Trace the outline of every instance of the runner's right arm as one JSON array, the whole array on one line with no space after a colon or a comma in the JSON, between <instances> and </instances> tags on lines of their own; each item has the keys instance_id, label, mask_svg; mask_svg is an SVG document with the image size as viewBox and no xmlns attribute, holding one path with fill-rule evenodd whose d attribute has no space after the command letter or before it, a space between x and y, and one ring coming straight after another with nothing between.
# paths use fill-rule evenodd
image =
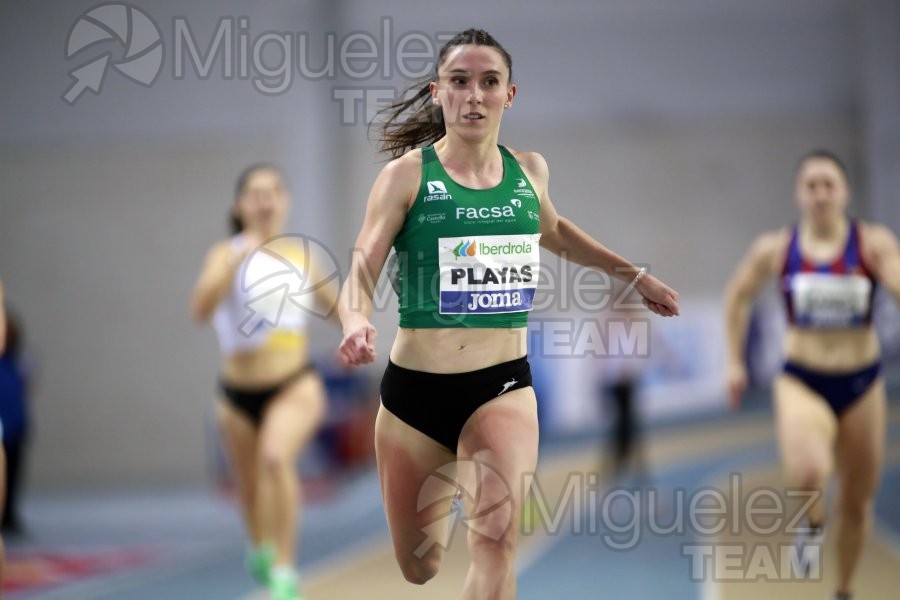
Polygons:
<instances>
[{"instance_id":1,"label":"runner's right arm","mask_svg":"<svg viewBox=\"0 0 900 600\"><path fill-rule=\"evenodd\" d=\"M411 203L414 199L421 179L421 158L412 152L387 164L376 179L370 192L363 224L355 244L349 273L340 294L338 310L344 336L340 349L341 358L349 365L359 365L374 361L376 332L369 320L373 311L372 300L374 289L396 236L402 227Z\"/></svg>"}]
</instances>

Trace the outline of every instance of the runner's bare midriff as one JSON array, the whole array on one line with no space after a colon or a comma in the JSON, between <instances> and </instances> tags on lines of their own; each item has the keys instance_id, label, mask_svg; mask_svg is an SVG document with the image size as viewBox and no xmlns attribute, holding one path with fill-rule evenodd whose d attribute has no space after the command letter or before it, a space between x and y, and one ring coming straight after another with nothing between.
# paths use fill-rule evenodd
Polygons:
<instances>
[{"instance_id":1,"label":"runner's bare midriff","mask_svg":"<svg viewBox=\"0 0 900 600\"><path fill-rule=\"evenodd\" d=\"M813 370L834 373L852 372L870 366L879 359L880 353L878 338L872 327L832 330L805 330L798 328L789 328L784 342L784 355L787 360Z\"/></svg>"},{"instance_id":2,"label":"runner's bare midriff","mask_svg":"<svg viewBox=\"0 0 900 600\"><path fill-rule=\"evenodd\" d=\"M279 384L297 371L309 361L306 336L297 336L297 341L293 344L272 348L263 348L247 352L238 353L224 358L222 365L222 376L231 384L239 387L251 389L262 388Z\"/></svg>"},{"instance_id":3,"label":"runner's bare midriff","mask_svg":"<svg viewBox=\"0 0 900 600\"><path fill-rule=\"evenodd\" d=\"M526 354L527 328L452 328L418 329L400 328L391 351L391 360L397 365L408 369L436 373L456 373L472 371L520 358Z\"/></svg>"}]
</instances>

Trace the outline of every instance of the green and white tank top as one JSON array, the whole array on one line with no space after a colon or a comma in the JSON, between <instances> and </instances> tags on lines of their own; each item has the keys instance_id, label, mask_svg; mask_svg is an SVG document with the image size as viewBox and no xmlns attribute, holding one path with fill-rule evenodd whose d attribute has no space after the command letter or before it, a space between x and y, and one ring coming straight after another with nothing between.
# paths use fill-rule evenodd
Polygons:
<instances>
[{"instance_id":1,"label":"green and white tank top","mask_svg":"<svg viewBox=\"0 0 900 600\"><path fill-rule=\"evenodd\" d=\"M396 254L395 288L399 297L400 328L470 327L475 328L513 328L526 326L539 278L539 198L518 162L505 147L499 146L503 162L503 178L494 188L479 190L465 187L452 180L442 166L432 145L422 148L422 180L418 194L394 243Z\"/></svg>"}]
</instances>

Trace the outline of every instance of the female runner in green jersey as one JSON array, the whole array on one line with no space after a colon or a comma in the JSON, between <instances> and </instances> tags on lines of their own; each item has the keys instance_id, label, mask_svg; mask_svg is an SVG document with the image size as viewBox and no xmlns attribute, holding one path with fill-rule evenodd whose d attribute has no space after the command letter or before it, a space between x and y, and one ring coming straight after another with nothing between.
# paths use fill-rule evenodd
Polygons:
<instances>
[{"instance_id":1,"label":"female runner in green jersey","mask_svg":"<svg viewBox=\"0 0 900 600\"><path fill-rule=\"evenodd\" d=\"M665 317L679 314L678 294L656 278L611 251L556 213L548 193L548 167L541 154L512 150L498 145L500 121L516 96L509 55L487 32L472 29L458 34L440 50L436 76L411 99L388 108L382 147L395 158L383 168L373 185L350 273L342 291L339 309L344 335L339 351L348 365L373 362L376 331L370 322L373 289L393 245L397 253L400 325L381 387L382 406L377 417L375 443L382 494L397 561L407 581L423 584L436 574L442 558L450 508L457 485L440 485L440 481L455 481L467 494L467 542L471 561L461 597L481 600L515 598L514 561L523 476L536 468L538 444L537 410L526 354L526 323L539 273L538 245L579 264L593 267L634 284L648 310Z\"/></svg>"}]
</instances>

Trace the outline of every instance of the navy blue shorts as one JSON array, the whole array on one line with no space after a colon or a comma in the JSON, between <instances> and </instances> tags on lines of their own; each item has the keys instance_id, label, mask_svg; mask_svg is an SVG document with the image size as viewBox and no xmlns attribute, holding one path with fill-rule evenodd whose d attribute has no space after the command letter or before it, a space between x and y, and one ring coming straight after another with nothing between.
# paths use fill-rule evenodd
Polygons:
<instances>
[{"instance_id":1,"label":"navy blue shorts","mask_svg":"<svg viewBox=\"0 0 900 600\"><path fill-rule=\"evenodd\" d=\"M854 372L839 374L828 373L811 370L791 362L785 362L783 371L801 381L809 388L824 398L836 416L840 417L842 413L871 388L880 373L880 361L868 367Z\"/></svg>"}]
</instances>

